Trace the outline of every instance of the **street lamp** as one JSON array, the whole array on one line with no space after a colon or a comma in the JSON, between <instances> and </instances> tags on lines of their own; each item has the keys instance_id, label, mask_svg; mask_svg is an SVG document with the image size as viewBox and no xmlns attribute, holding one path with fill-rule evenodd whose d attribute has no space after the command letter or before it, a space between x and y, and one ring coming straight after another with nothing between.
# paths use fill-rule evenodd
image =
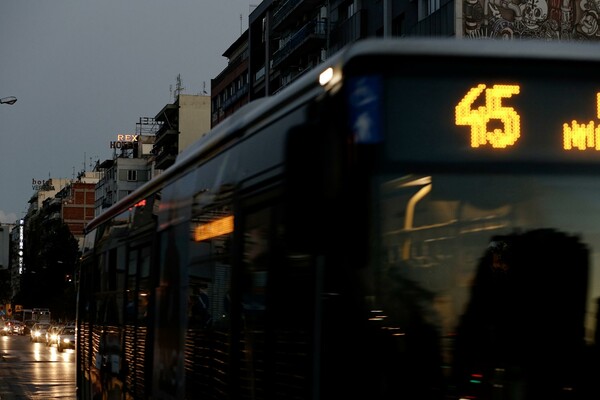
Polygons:
<instances>
[{"instance_id":1,"label":"street lamp","mask_svg":"<svg viewBox=\"0 0 600 400\"><path fill-rule=\"evenodd\" d=\"M7 96L9 97L0 98L0 104L7 104L12 105L17 102L17 98L13 96Z\"/></svg>"}]
</instances>

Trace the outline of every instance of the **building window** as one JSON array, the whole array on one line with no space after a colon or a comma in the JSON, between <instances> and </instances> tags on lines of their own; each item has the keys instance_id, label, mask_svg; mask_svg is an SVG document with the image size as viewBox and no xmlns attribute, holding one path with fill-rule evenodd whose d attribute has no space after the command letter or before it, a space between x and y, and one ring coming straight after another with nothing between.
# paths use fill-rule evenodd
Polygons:
<instances>
[{"instance_id":1,"label":"building window","mask_svg":"<svg viewBox=\"0 0 600 400\"><path fill-rule=\"evenodd\" d=\"M427 17L432 14L440 8L440 0L420 0L418 4L418 15L419 21Z\"/></svg>"},{"instance_id":2,"label":"building window","mask_svg":"<svg viewBox=\"0 0 600 400\"><path fill-rule=\"evenodd\" d=\"M348 4L347 9L347 18L349 18L355 14L355 5L353 1L352 3Z\"/></svg>"},{"instance_id":3,"label":"building window","mask_svg":"<svg viewBox=\"0 0 600 400\"><path fill-rule=\"evenodd\" d=\"M130 181L137 181L137 170L128 170L127 173L127 180Z\"/></svg>"}]
</instances>

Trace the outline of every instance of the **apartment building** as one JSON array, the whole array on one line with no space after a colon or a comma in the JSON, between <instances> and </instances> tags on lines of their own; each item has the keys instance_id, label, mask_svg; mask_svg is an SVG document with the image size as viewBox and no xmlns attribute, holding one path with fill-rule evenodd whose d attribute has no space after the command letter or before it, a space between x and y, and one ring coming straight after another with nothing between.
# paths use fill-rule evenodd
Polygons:
<instances>
[{"instance_id":1,"label":"apartment building","mask_svg":"<svg viewBox=\"0 0 600 400\"><path fill-rule=\"evenodd\" d=\"M600 41L600 11L596 5L584 0L565 1L559 0L521 0L510 2L492 0L262 0L249 16L249 28L222 55L228 59L228 65L211 83L211 122L213 127L251 100L274 94L328 57L348 44L367 37L388 37L431 36L477 39L523 39Z\"/></svg>"},{"instance_id":2,"label":"apartment building","mask_svg":"<svg viewBox=\"0 0 600 400\"><path fill-rule=\"evenodd\" d=\"M165 105L161 111L155 116L155 120L159 123L159 128L155 135L155 140L153 149L155 168L157 169L164 170L173 164L178 154L188 146L206 134L210 130L211 124L210 110L211 104L210 96L206 95L200 95L178 94L175 103Z\"/></svg>"}]
</instances>

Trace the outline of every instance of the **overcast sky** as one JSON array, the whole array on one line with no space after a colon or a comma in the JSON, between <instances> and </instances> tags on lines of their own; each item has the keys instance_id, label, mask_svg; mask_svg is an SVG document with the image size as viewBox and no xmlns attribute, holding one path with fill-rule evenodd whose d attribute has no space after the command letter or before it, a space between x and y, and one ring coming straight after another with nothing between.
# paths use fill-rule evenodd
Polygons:
<instances>
[{"instance_id":1,"label":"overcast sky","mask_svg":"<svg viewBox=\"0 0 600 400\"><path fill-rule=\"evenodd\" d=\"M0 104L0 222L13 223L24 215L33 194L32 181L53 178L73 178L79 171L91 170L90 164L113 157L109 145L121 133L134 133L140 117L153 117L173 98L171 92L180 73L186 94L201 94L204 88L210 93L210 80L218 75L228 63L222 53L248 28L248 14L262 0L0 0L0 97L15 96L19 99L14 105Z\"/></svg>"}]
</instances>

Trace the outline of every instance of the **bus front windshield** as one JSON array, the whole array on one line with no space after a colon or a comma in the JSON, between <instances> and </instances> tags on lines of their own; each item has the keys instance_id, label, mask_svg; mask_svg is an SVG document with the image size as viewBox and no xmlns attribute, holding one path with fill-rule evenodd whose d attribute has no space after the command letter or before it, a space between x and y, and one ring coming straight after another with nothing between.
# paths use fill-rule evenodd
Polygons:
<instances>
[{"instance_id":1,"label":"bus front windshield","mask_svg":"<svg viewBox=\"0 0 600 400\"><path fill-rule=\"evenodd\" d=\"M403 387L412 385L419 393L456 391L458 398L560 398L553 395L592 385L586 377L589 371L598 369L594 354L597 338L598 301L600 297L600 178L592 176L545 175L421 174L421 175L382 175L375 187L379 246L371 263L377 267L371 282L373 312L382 317L373 319L395 344L397 363L403 364Z\"/></svg>"}]
</instances>

